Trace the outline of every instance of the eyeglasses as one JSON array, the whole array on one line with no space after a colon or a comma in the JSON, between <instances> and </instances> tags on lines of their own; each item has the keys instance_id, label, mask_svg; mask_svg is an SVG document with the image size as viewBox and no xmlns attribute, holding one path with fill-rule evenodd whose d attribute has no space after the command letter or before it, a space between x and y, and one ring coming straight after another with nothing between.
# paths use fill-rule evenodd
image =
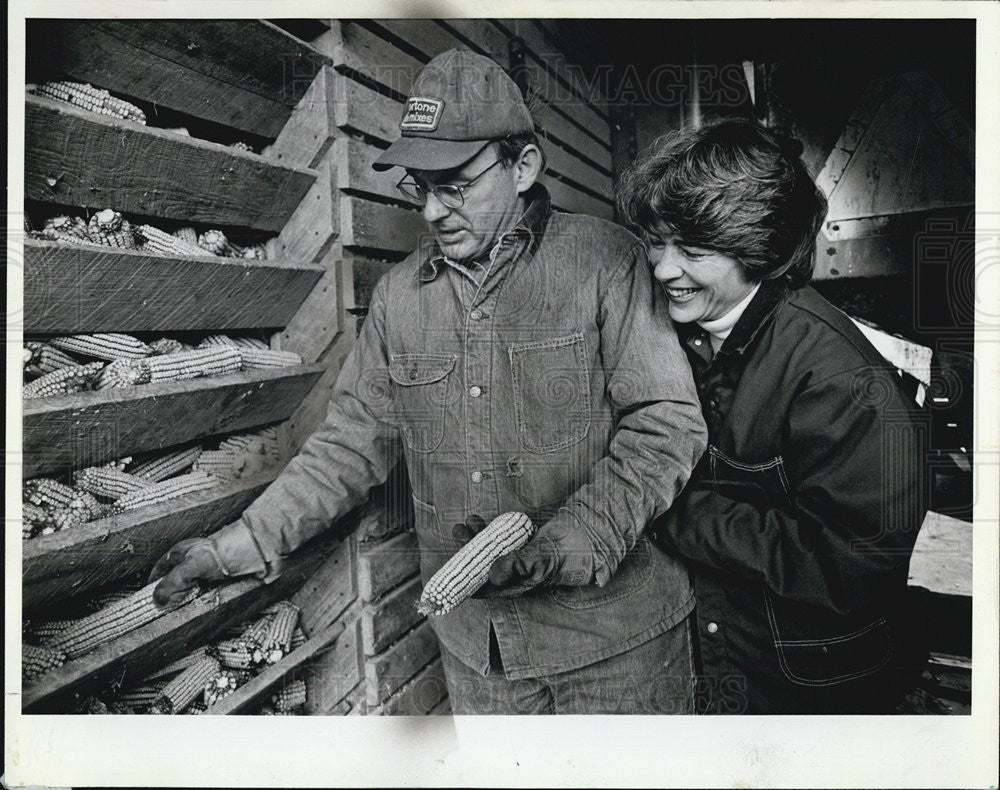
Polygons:
<instances>
[{"instance_id":1,"label":"eyeglasses","mask_svg":"<svg viewBox=\"0 0 1000 790\"><path fill-rule=\"evenodd\" d=\"M448 184L443 184L427 187L414 180L409 176L404 177L396 186L402 194L414 200L422 206L426 204L428 193L432 193L445 206L451 208L458 208L464 205L465 191L490 170L503 160L498 159L485 169L462 185Z\"/></svg>"}]
</instances>

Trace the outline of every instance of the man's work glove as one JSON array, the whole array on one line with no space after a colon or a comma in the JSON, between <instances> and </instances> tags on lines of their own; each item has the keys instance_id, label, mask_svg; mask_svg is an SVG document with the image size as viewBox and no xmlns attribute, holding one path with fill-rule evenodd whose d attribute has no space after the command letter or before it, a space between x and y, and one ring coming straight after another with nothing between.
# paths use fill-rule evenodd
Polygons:
<instances>
[{"instance_id":1,"label":"man's work glove","mask_svg":"<svg viewBox=\"0 0 1000 790\"><path fill-rule=\"evenodd\" d=\"M148 577L150 582L163 578L154 590L153 599L156 606L167 607L180 601L202 581L218 581L229 575L223 566L211 538L192 538L180 541L158 560Z\"/></svg>"},{"instance_id":2,"label":"man's work glove","mask_svg":"<svg viewBox=\"0 0 1000 790\"><path fill-rule=\"evenodd\" d=\"M511 597L545 584L580 585L591 582L593 564L592 549L588 540L577 531L550 523L540 528L537 534L524 546L494 561L489 572L489 582L481 587L472 597L477 598ZM463 523L455 524L452 531L456 539L467 542L487 525L479 515L472 515Z\"/></svg>"},{"instance_id":3,"label":"man's work glove","mask_svg":"<svg viewBox=\"0 0 1000 790\"><path fill-rule=\"evenodd\" d=\"M186 539L179 542L160 558L151 571L149 578L150 583L163 577L155 589L153 597L155 603L162 607L170 606L180 600L200 582L218 581L228 577L253 573L263 578L267 568L248 528L239 520L224 527L208 537Z\"/></svg>"}]
</instances>

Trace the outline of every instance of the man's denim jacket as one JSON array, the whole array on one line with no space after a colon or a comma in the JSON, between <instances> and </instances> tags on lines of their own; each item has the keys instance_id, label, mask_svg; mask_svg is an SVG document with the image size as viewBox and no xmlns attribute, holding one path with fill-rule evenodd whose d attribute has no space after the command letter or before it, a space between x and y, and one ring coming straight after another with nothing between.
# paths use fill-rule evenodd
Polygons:
<instances>
[{"instance_id":1,"label":"man's denim jacket","mask_svg":"<svg viewBox=\"0 0 1000 790\"><path fill-rule=\"evenodd\" d=\"M489 632L494 627L507 677L520 678L571 670L630 649L678 624L694 606L686 570L640 535L648 521L665 511L683 487L705 447L706 431L690 371L639 241L622 227L599 219L550 211L547 192L540 186L529 191L530 204L521 221L497 242L486 279L463 300L438 249L430 242L387 273L376 286L364 326L338 378L325 421L277 479L237 522L217 533L224 556L245 555L251 535L264 562L232 570L275 577L283 556L364 500L370 487L384 480L402 451L412 484L422 577L425 581L461 546L451 528L474 513L488 520L506 511L524 511L565 548L556 583L510 599L470 600L431 622L442 644L471 667L485 673L489 664Z\"/></svg>"}]
</instances>

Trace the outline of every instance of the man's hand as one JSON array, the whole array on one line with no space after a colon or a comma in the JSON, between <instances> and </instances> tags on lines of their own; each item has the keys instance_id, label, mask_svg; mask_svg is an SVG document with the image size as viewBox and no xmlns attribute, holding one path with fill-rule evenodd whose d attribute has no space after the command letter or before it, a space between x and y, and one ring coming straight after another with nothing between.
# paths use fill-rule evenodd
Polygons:
<instances>
[{"instance_id":1,"label":"man's hand","mask_svg":"<svg viewBox=\"0 0 1000 790\"><path fill-rule=\"evenodd\" d=\"M211 538L193 538L180 541L158 560L148 577L150 582L163 578L154 590L153 598L155 605L166 608L180 602L193 589L202 581L215 581L223 579L228 575L222 566Z\"/></svg>"},{"instance_id":2,"label":"man's hand","mask_svg":"<svg viewBox=\"0 0 1000 790\"><path fill-rule=\"evenodd\" d=\"M484 597L498 596L503 597L518 595L539 586L552 582L559 570L562 554L556 542L548 535L540 533L520 549L499 558L492 564L489 574L489 582L479 593Z\"/></svg>"}]
</instances>

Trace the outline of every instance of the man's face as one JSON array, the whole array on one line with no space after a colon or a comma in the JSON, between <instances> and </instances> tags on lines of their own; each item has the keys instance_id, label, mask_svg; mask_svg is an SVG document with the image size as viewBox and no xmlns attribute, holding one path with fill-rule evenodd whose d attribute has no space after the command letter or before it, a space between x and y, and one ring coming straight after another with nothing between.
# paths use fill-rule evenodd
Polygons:
<instances>
[{"instance_id":1,"label":"man's face","mask_svg":"<svg viewBox=\"0 0 1000 790\"><path fill-rule=\"evenodd\" d=\"M456 207L447 206L432 192L427 192L423 215L429 229L433 232L444 255L456 262L471 261L489 253L499 236L511 227L518 217L520 206L515 167L507 168L500 162L496 144L489 144L478 154L458 168L446 171L407 170L409 176L427 190L446 184L462 187L463 205Z\"/></svg>"}]
</instances>

